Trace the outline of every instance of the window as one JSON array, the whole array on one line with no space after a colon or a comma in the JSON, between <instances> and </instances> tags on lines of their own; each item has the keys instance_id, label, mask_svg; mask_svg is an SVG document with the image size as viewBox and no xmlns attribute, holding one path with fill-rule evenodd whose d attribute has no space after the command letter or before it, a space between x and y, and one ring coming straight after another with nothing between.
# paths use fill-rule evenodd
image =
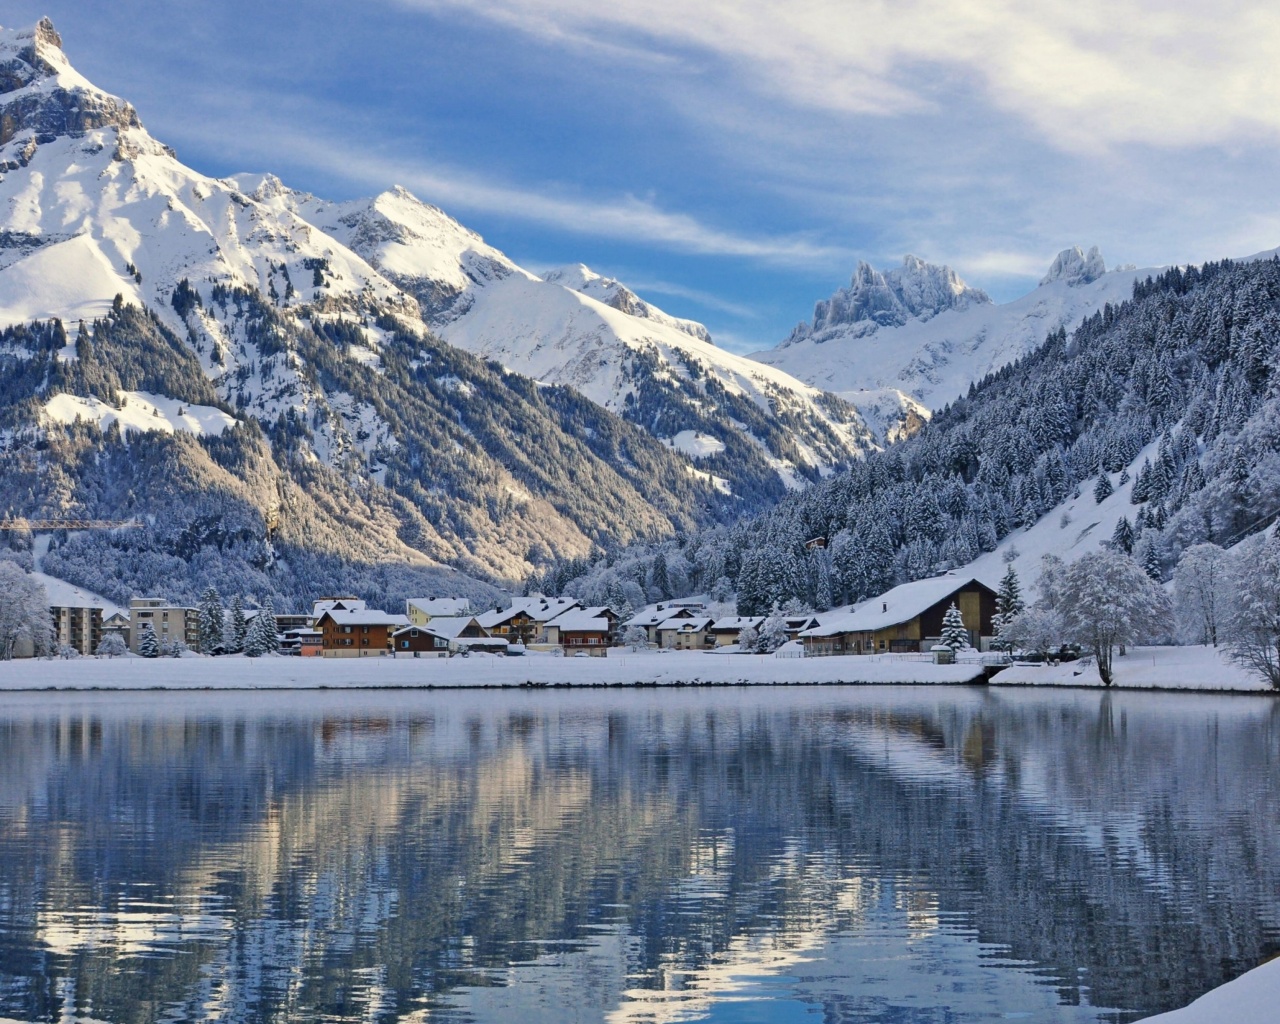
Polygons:
<instances>
[{"instance_id":1,"label":"window","mask_svg":"<svg viewBox=\"0 0 1280 1024\"><path fill-rule=\"evenodd\" d=\"M342 626L341 631L345 634L349 634L353 631L351 626Z\"/></svg>"},{"instance_id":2,"label":"window","mask_svg":"<svg viewBox=\"0 0 1280 1024\"><path fill-rule=\"evenodd\" d=\"M401 649L407 650L409 647L409 640L401 640ZM414 634L416 636L416 630Z\"/></svg>"},{"instance_id":3,"label":"window","mask_svg":"<svg viewBox=\"0 0 1280 1024\"><path fill-rule=\"evenodd\" d=\"M361 642L362 646L368 646L369 642L368 638L366 638L368 637L362 638Z\"/></svg>"},{"instance_id":4,"label":"window","mask_svg":"<svg viewBox=\"0 0 1280 1024\"><path fill-rule=\"evenodd\" d=\"M434 647L438 649L445 648L447 645L447 640L439 637L434 638Z\"/></svg>"},{"instance_id":5,"label":"window","mask_svg":"<svg viewBox=\"0 0 1280 1024\"><path fill-rule=\"evenodd\" d=\"M410 632L410 636L415 638L419 636L419 631L416 629L412 629Z\"/></svg>"}]
</instances>

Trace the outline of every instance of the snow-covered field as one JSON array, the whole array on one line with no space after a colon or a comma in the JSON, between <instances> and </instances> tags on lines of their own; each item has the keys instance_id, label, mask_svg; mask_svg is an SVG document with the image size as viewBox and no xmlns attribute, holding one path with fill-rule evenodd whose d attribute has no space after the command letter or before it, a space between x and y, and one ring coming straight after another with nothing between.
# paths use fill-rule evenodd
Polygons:
<instances>
[{"instance_id":1,"label":"snow-covered field","mask_svg":"<svg viewBox=\"0 0 1280 1024\"><path fill-rule=\"evenodd\" d=\"M1145 1024L1259 1024L1280 1019L1280 958L1260 966L1231 982L1211 991L1187 1006L1177 1010L1145 1018Z\"/></svg>"},{"instance_id":2,"label":"snow-covered field","mask_svg":"<svg viewBox=\"0 0 1280 1024\"><path fill-rule=\"evenodd\" d=\"M894 684L960 684L979 680L982 671L975 665L938 666L929 663L871 658L778 658L750 655L712 656L704 652L674 652L617 655L606 658L560 658L545 656L426 659L379 657L360 659L296 658L292 657L145 659L139 658L14 661L0 663L0 690L63 689L248 689L293 688L460 687L684 685L777 685L889 683Z\"/></svg>"},{"instance_id":3,"label":"snow-covered field","mask_svg":"<svg viewBox=\"0 0 1280 1024\"><path fill-rule=\"evenodd\" d=\"M1129 648L1126 657L1116 657L1113 662L1115 688L1202 690L1225 692L1271 692L1270 686L1257 674L1247 671L1229 660L1223 650L1205 646ZM1053 666L1037 665L1014 665L998 674L993 681L996 685L1103 686L1092 658Z\"/></svg>"}]
</instances>

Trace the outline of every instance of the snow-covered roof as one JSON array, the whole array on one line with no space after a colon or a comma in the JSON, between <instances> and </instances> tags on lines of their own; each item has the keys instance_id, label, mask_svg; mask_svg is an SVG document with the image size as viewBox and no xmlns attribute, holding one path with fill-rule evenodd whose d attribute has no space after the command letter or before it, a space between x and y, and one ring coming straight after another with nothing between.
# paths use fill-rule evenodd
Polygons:
<instances>
[{"instance_id":1,"label":"snow-covered roof","mask_svg":"<svg viewBox=\"0 0 1280 1024\"><path fill-rule=\"evenodd\" d=\"M753 628L758 630L764 621L764 617L738 616L729 616L714 621L711 628L713 632L738 632L746 628Z\"/></svg>"},{"instance_id":2,"label":"snow-covered roof","mask_svg":"<svg viewBox=\"0 0 1280 1024\"><path fill-rule=\"evenodd\" d=\"M432 618L426 627L418 627L451 639L457 638L464 630L473 625L478 625L477 619L472 616L440 616Z\"/></svg>"},{"instance_id":3,"label":"snow-covered roof","mask_svg":"<svg viewBox=\"0 0 1280 1024\"><path fill-rule=\"evenodd\" d=\"M711 617L695 617L693 618L670 618L658 625L658 631L664 631L673 630L687 632L699 632L707 629L713 621Z\"/></svg>"},{"instance_id":4,"label":"snow-covered roof","mask_svg":"<svg viewBox=\"0 0 1280 1024\"><path fill-rule=\"evenodd\" d=\"M554 626L562 632L596 632L607 633L610 627L608 619L599 614L606 609L600 608L574 610L564 613L548 623L548 627Z\"/></svg>"},{"instance_id":5,"label":"snow-covered roof","mask_svg":"<svg viewBox=\"0 0 1280 1024\"><path fill-rule=\"evenodd\" d=\"M327 598L313 602L312 615L317 618L325 612L337 608L348 610L364 610L368 605L365 601L355 598Z\"/></svg>"},{"instance_id":6,"label":"snow-covered roof","mask_svg":"<svg viewBox=\"0 0 1280 1024\"><path fill-rule=\"evenodd\" d=\"M974 575L946 574L906 583L864 603L844 615L833 616L822 623L802 632L801 636L824 637L856 632L873 632L907 622L971 584L980 582Z\"/></svg>"},{"instance_id":7,"label":"snow-covered roof","mask_svg":"<svg viewBox=\"0 0 1280 1024\"><path fill-rule=\"evenodd\" d=\"M579 602L571 598L547 598L540 595L516 598L511 606L504 610L489 610L476 618L485 629L500 625L523 613L535 621L545 623L571 609L579 606Z\"/></svg>"},{"instance_id":8,"label":"snow-covered roof","mask_svg":"<svg viewBox=\"0 0 1280 1024\"><path fill-rule=\"evenodd\" d=\"M651 627L673 618L692 618L695 614L695 610L689 606L675 606L667 604L641 611L626 622L624 626L634 626Z\"/></svg>"},{"instance_id":9,"label":"snow-covered roof","mask_svg":"<svg viewBox=\"0 0 1280 1024\"><path fill-rule=\"evenodd\" d=\"M339 609L330 609L321 613L317 620L317 625L326 617L341 625L378 625L395 626L408 625L407 616L391 613L376 609L363 608L345 610Z\"/></svg>"},{"instance_id":10,"label":"snow-covered roof","mask_svg":"<svg viewBox=\"0 0 1280 1024\"><path fill-rule=\"evenodd\" d=\"M470 601L464 598L413 598L406 601L406 614L410 614L414 609L432 618L439 616L448 617L462 616L469 609Z\"/></svg>"}]
</instances>

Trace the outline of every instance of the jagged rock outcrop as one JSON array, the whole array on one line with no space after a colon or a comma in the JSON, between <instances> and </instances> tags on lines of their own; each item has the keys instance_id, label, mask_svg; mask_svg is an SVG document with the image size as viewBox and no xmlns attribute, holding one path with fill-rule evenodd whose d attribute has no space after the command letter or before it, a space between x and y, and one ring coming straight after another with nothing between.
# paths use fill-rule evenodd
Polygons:
<instances>
[{"instance_id":1,"label":"jagged rock outcrop","mask_svg":"<svg viewBox=\"0 0 1280 1024\"><path fill-rule=\"evenodd\" d=\"M50 20L45 17L30 33L19 33L0 50L0 146L6 145L22 132L33 132L34 141L41 143L63 135L75 135L103 127L139 127L137 112L130 104L91 87L72 71L62 51L62 40Z\"/></svg>"},{"instance_id":2,"label":"jagged rock outcrop","mask_svg":"<svg viewBox=\"0 0 1280 1024\"><path fill-rule=\"evenodd\" d=\"M816 303L812 323L798 325L784 346L809 338L821 341L825 332L857 325L862 333L870 333L881 327L901 326L911 320L927 321L946 309L965 309L977 304L990 304L991 298L982 290L969 287L949 266L931 264L913 255L906 255L901 266L881 273L864 261L859 262L848 287L839 290L829 299Z\"/></svg>"},{"instance_id":3,"label":"jagged rock outcrop","mask_svg":"<svg viewBox=\"0 0 1280 1024\"><path fill-rule=\"evenodd\" d=\"M1075 287L1096 281L1106 273L1106 264L1097 246L1092 247L1087 254L1078 246L1063 250L1058 254L1045 277L1040 282L1042 286L1058 281L1065 281L1068 286Z\"/></svg>"}]
</instances>

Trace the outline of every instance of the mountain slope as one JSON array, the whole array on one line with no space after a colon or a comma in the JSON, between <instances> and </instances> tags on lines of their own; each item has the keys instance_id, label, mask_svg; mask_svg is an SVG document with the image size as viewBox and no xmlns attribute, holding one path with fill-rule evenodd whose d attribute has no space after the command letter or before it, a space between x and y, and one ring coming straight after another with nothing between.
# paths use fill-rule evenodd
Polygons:
<instances>
[{"instance_id":1,"label":"mountain slope","mask_svg":"<svg viewBox=\"0 0 1280 1024\"><path fill-rule=\"evenodd\" d=\"M427 324L445 340L543 382L568 385L588 398L638 424L689 457L698 468L722 478L734 495L775 497L780 483L767 478L774 472L788 485L848 464L878 440L855 408L778 370L716 348L704 326L667 315L612 279L604 279L580 265L539 277L523 269L442 212L398 188L368 200L335 204L284 189L273 179L239 178L254 200L302 217L364 258L373 267L419 301ZM713 453L688 439L694 434L709 438Z\"/></svg>"},{"instance_id":2,"label":"mountain slope","mask_svg":"<svg viewBox=\"0 0 1280 1024\"><path fill-rule=\"evenodd\" d=\"M1118 304L1131 296L1134 282L1159 271L1124 269L1108 272L1096 247L1087 255L1078 248L1061 252L1039 287L1010 303L994 304L985 294L966 287L950 268L933 266L908 256L903 268L885 277L861 263L850 287L817 304L813 322L800 324L788 339L774 349L753 354L753 358L785 370L814 386L835 392L856 405L863 406L877 389L898 388L930 409L938 409L965 393L971 384L1032 351L1059 328L1071 328L1109 303Z\"/></svg>"},{"instance_id":3,"label":"mountain slope","mask_svg":"<svg viewBox=\"0 0 1280 1024\"><path fill-rule=\"evenodd\" d=\"M211 580L293 603L318 590L362 588L367 595L491 591L444 568L449 565L491 579L523 578L536 565L646 538L655 539L730 515L743 504L706 470L622 418L561 387L541 385L439 341L428 329L419 301L349 248L268 195L280 183L260 178L250 196L238 181L212 179L190 170L145 131L131 106L101 92L73 72L48 21L29 31L0 31L0 320L10 325L0 338L0 471L12 515L145 517L144 531L58 539L44 568L121 600L133 588L158 589L183 600ZM488 257L493 266L510 273L500 254ZM373 244L352 227L352 241Z\"/></svg>"}]
</instances>

